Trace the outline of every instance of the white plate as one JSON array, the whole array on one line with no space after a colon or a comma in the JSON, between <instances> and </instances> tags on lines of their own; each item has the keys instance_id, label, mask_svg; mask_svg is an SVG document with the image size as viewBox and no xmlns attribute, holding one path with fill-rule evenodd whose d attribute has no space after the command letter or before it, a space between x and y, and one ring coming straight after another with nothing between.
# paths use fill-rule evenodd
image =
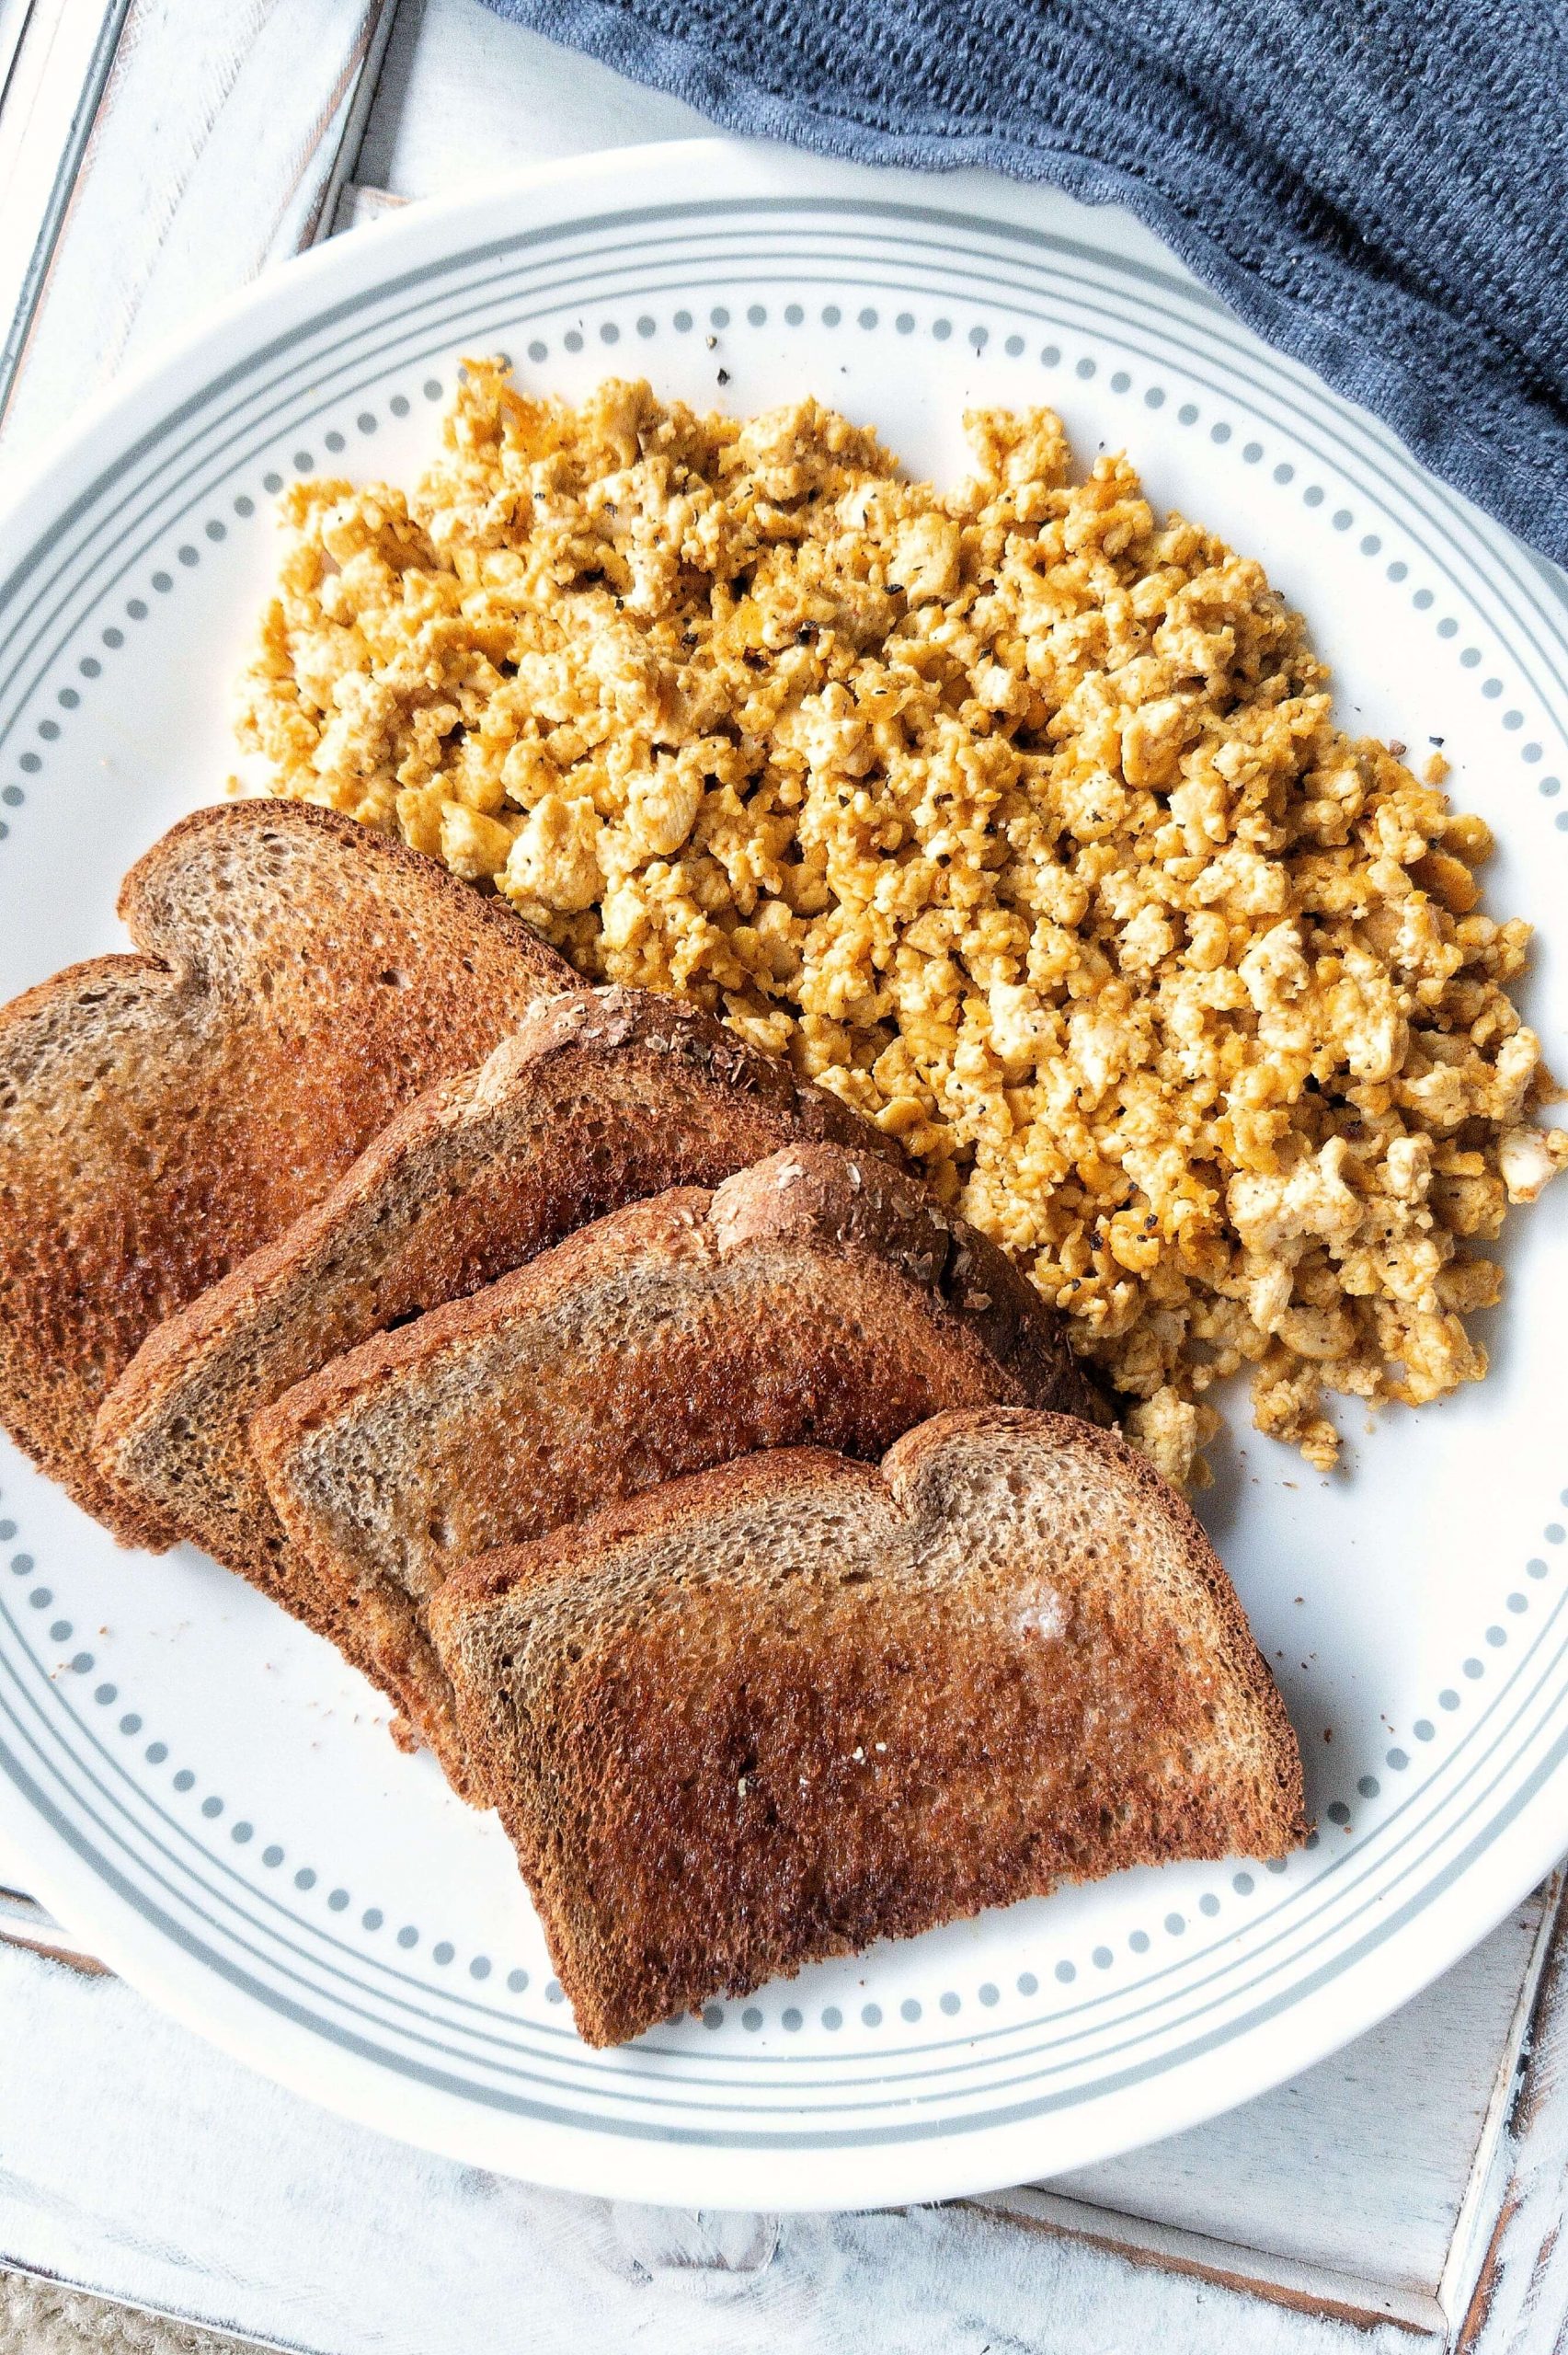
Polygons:
<instances>
[{"instance_id":1,"label":"white plate","mask_svg":"<svg viewBox=\"0 0 1568 2355\"><path fill-rule=\"evenodd\" d=\"M122 1554L10 1451L0 1468L0 1826L24 1848L40 1894L149 1994L262 2070L370 2123L475 2163L619 2196L722 2205L864 2205L958 2193L1059 2171L1196 2121L1302 2067L1404 1999L1494 1924L1568 1844L1566 1198L1512 1222L1510 1305L1490 1324L1491 1380L1441 1407L1390 1416L1332 1480L1247 1430L1242 1400L1206 1511L1303 1739L1318 1842L1287 1867L1149 1869L829 1966L607 2055L577 2041L501 1834L390 1745L382 1704L311 1637L189 1549L158 1560ZM276 274L81 428L10 517L0 562L0 994L115 942L114 887L127 863L183 810L219 793L231 763L226 695L272 564L268 495L295 470L414 473L464 350L509 350L527 381L575 394L610 370L647 372L663 393L745 410L809 391L876 423L913 467L956 473L967 404L1053 402L1082 456L1125 443L1151 488L1256 555L1311 619L1350 720L1455 758L1457 797L1498 830L1490 904L1539 920L1544 936L1527 1002L1557 1060L1568 763L1568 612L1559 580L1421 471L1384 431L1255 341L1186 281L1119 254L1085 213L1043 193L856 171L707 142L598 159L378 227Z\"/></svg>"}]
</instances>

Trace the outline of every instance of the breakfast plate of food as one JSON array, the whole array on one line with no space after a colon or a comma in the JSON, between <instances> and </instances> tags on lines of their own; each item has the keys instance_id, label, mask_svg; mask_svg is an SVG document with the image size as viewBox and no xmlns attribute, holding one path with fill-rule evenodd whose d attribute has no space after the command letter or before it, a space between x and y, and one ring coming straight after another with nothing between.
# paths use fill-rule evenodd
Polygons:
<instances>
[{"instance_id":1,"label":"breakfast plate of food","mask_svg":"<svg viewBox=\"0 0 1568 2355\"><path fill-rule=\"evenodd\" d=\"M1190 2124L1310 2064L1412 1994L1497 1921L1568 1846L1568 1126L1561 906L1568 847L1568 607L1558 578L1141 243L1047 191L878 174L706 141L593 158L358 233L272 276L77 423L9 510L0 550L0 1820L49 1901L150 1996L263 2071L372 2125L475 2164L614 2196L741 2206L885 2205L1047 2176Z\"/></svg>"}]
</instances>

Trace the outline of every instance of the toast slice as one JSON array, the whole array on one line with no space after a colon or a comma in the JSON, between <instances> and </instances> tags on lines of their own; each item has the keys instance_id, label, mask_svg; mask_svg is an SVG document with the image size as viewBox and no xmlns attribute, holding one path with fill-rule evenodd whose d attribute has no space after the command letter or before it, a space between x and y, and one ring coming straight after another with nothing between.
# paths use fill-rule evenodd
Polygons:
<instances>
[{"instance_id":1,"label":"toast slice","mask_svg":"<svg viewBox=\"0 0 1568 2355\"><path fill-rule=\"evenodd\" d=\"M850 1110L743 1042L702 1010L641 991L578 989L533 1007L482 1066L431 1090L393 1120L315 1208L153 1332L103 1404L95 1447L104 1480L329 1633L338 1629L313 1614L310 1583L286 1565L284 1539L248 1445L250 1419L293 1384L377 1332L485 1285L604 1212L677 1184L709 1185L787 1144L831 1138L875 1157L898 1150Z\"/></svg>"},{"instance_id":2,"label":"toast slice","mask_svg":"<svg viewBox=\"0 0 1568 2355\"><path fill-rule=\"evenodd\" d=\"M200 810L174 827L129 871L118 904L137 951L76 964L0 1010L0 1421L45 1471L126 1543L168 1544L174 1532L161 1506L120 1497L90 1455L93 1421L105 1395L149 1331L319 1200L395 1111L434 1082L483 1058L541 994L569 985L571 971L512 912L459 882L436 862L338 815L301 805L245 801Z\"/></svg>"},{"instance_id":3,"label":"toast slice","mask_svg":"<svg viewBox=\"0 0 1568 2355\"><path fill-rule=\"evenodd\" d=\"M312 1607L328 1609L465 1797L477 1798L452 1715L451 1690L425 1629L424 1612L451 1568L466 1557L532 1538L655 1485L765 1448L809 1443L875 1460L904 1431L944 1408L1005 1403L1066 1409L1087 1405L1084 1385L1056 1315L993 1246L943 1214L915 1179L830 1144L790 1148L707 1190L678 1189L601 1219L503 1281L337 1359L255 1418L250 1441L290 1545L280 1580L307 1582Z\"/></svg>"},{"instance_id":4,"label":"toast slice","mask_svg":"<svg viewBox=\"0 0 1568 2355\"><path fill-rule=\"evenodd\" d=\"M719 1992L738 1996L807 1963L1128 1867L1176 1858L1279 1857L1305 1836L1300 1758L1290 1725L1231 1586L1189 1508L1147 1461L1114 1434L1069 1418L998 1408L940 1415L899 1440L878 1470L819 1450L779 1451L664 1487L536 1543L464 1566L432 1601L430 1626L455 1692L459 1726L516 1847L580 2033L592 2045L618 2043Z\"/></svg>"}]
</instances>

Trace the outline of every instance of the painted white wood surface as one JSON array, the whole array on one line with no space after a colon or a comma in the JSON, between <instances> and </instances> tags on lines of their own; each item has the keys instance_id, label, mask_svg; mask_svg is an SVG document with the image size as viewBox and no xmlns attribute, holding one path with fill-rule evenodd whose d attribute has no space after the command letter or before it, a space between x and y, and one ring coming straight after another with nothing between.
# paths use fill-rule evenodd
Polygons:
<instances>
[{"instance_id":1,"label":"painted white wood surface","mask_svg":"<svg viewBox=\"0 0 1568 2355\"><path fill-rule=\"evenodd\" d=\"M1534 1899L1426 1993L1340 2054L1267 2096L1186 2134L1056 2180L1055 2191L1191 2234L1216 2235L1301 2263L1436 2297L1491 2105L1501 2053L1535 1947L1543 1909Z\"/></svg>"},{"instance_id":2,"label":"painted white wood surface","mask_svg":"<svg viewBox=\"0 0 1568 2355\"><path fill-rule=\"evenodd\" d=\"M474 2248L480 2220L500 2213L518 2246L498 2277L514 2303L452 2343L491 2349L618 2342L635 2326L652 2347L1016 2346L1083 2355L1101 2349L1438 2345L1472 2303L1471 2344L1490 2355L1546 2355L1566 2291L1553 2237L1568 2195L1568 2031L1549 2007L1522 2151L1505 2132L1517 2014L1541 1914L1528 1906L1401 2016L1288 2087L1190 2135L1012 2200L982 2219L973 2207L855 2222L694 2219L555 2199L454 2171L453 2241ZM691 110L500 22L473 1L318 0L136 0L0 441L0 463L16 463L129 357L315 234L527 161L691 132ZM167 2027L120 1987L91 2015L68 1974L32 1961L25 2001L0 1948L0 2078L26 2039L27 2081L0 2105L4 2158L25 2147L20 2209L0 2206L0 2254L40 2265L74 2246L79 2261L58 2269L115 2294L326 2349L445 2343L409 2336L413 2277L391 2266L379 2338L342 2307L341 2280L369 2281L371 2202L329 2187L377 2182L385 2147L293 2103L286 2139L291 2182L319 2185L338 2279L303 2280L287 2252L235 2248L230 2211L291 2101ZM155 2111L186 2154L137 2175L130 2143ZM124 2163L81 2180L80 2143L107 2132ZM178 2215L177 2268L163 2272L155 2227ZM401 2153L403 2193L428 2192L429 2163ZM102 2043L83 2042L88 2017L114 2022ZM536 2300L526 2336L509 2318ZM1252 2280L1266 2304L1225 2286Z\"/></svg>"},{"instance_id":3,"label":"painted white wood surface","mask_svg":"<svg viewBox=\"0 0 1568 2355\"><path fill-rule=\"evenodd\" d=\"M336 204L341 160L362 90L372 85L390 17L387 0L133 0L6 414L5 463L19 464L142 349L199 318L212 302L310 241Z\"/></svg>"},{"instance_id":4,"label":"painted white wood surface","mask_svg":"<svg viewBox=\"0 0 1568 2355\"><path fill-rule=\"evenodd\" d=\"M69 194L70 172L86 126L82 112L95 98L113 49L126 0L0 0L0 329L25 314L31 275L42 239L57 222L59 207ZM0 330L0 385L8 377L12 339Z\"/></svg>"},{"instance_id":5,"label":"painted white wood surface","mask_svg":"<svg viewBox=\"0 0 1568 2355\"><path fill-rule=\"evenodd\" d=\"M0 95L6 91L15 60L18 52L23 31L31 9L32 0L0 0Z\"/></svg>"},{"instance_id":6,"label":"painted white wood surface","mask_svg":"<svg viewBox=\"0 0 1568 2355\"><path fill-rule=\"evenodd\" d=\"M475 0L400 0L386 58L352 175L357 180L414 200L477 185L497 169L635 144L703 135L713 127L685 103L629 81L591 60L498 18Z\"/></svg>"}]
</instances>

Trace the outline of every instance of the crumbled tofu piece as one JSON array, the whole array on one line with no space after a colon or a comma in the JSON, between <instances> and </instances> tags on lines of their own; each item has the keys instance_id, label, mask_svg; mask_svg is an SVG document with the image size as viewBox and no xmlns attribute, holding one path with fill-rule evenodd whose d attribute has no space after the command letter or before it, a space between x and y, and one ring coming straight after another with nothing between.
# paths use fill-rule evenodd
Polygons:
<instances>
[{"instance_id":1,"label":"crumbled tofu piece","mask_svg":"<svg viewBox=\"0 0 1568 2355\"><path fill-rule=\"evenodd\" d=\"M1511 1204L1533 1202L1550 1180L1568 1163L1568 1132L1559 1129L1544 1132L1531 1128L1516 1128L1505 1131L1497 1155L1498 1169Z\"/></svg>"},{"instance_id":2,"label":"crumbled tofu piece","mask_svg":"<svg viewBox=\"0 0 1568 2355\"><path fill-rule=\"evenodd\" d=\"M330 806L403 837L511 902L590 979L688 994L900 1138L940 1191L1020 1261L1127 1403L1130 1433L1173 1478L1201 1478L1210 1384L1250 1364L1256 1422L1326 1466L1338 1448L1325 1397L1435 1397L1484 1370L1460 1318L1497 1296L1495 1265L1466 1251L1563 1166L1568 1135L1536 1124L1554 1088L1507 993L1528 957L1528 928L1483 915L1475 872L1493 848L1485 824L1448 806L1438 761L1419 782L1395 747L1343 734L1304 627L1253 562L1180 515L1156 516L1128 460L1106 454L1073 481L1061 422L1048 410L970 416L975 476L950 494L906 479L873 433L808 399L743 421L660 404L645 383L609 382L577 408L520 394L498 362L470 362L434 465L415 490L307 479L285 493L280 574L241 695L240 744L263 789Z\"/></svg>"}]
</instances>

